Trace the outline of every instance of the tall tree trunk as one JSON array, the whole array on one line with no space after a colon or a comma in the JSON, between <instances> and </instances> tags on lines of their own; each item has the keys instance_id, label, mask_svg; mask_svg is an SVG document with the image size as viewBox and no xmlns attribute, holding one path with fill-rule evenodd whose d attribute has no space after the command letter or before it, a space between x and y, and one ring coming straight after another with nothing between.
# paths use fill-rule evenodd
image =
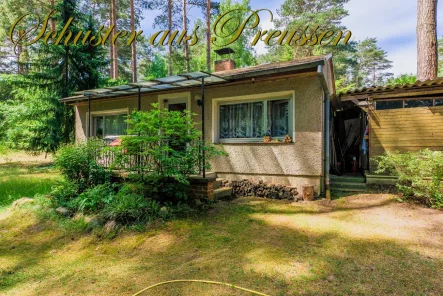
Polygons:
<instances>
[{"instance_id":1,"label":"tall tree trunk","mask_svg":"<svg viewBox=\"0 0 443 296\"><path fill-rule=\"evenodd\" d=\"M360 61L358 61L356 66L355 73L356 73L355 78L355 88L359 88L359 83L360 83L359 79L359 75Z\"/></svg>"},{"instance_id":2,"label":"tall tree trunk","mask_svg":"<svg viewBox=\"0 0 443 296\"><path fill-rule=\"evenodd\" d=\"M438 0L418 0L417 15L417 79L422 81L437 78L438 65L437 46L436 21L437 17L437 4Z\"/></svg>"},{"instance_id":3,"label":"tall tree trunk","mask_svg":"<svg viewBox=\"0 0 443 296\"><path fill-rule=\"evenodd\" d=\"M374 66L373 70L373 74L372 85L376 85L376 70Z\"/></svg>"},{"instance_id":4,"label":"tall tree trunk","mask_svg":"<svg viewBox=\"0 0 443 296\"><path fill-rule=\"evenodd\" d=\"M168 74L169 76L172 75L172 0L168 0L168 27L169 33L168 52Z\"/></svg>"},{"instance_id":5,"label":"tall tree trunk","mask_svg":"<svg viewBox=\"0 0 443 296\"><path fill-rule=\"evenodd\" d=\"M23 74L23 64L21 62L21 56L23 49L23 47L21 43L18 43L17 50L16 59L17 57L17 73L19 74Z\"/></svg>"},{"instance_id":6,"label":"tall tree trunk","mask_svg":"<svg viewBox=\"0 0 443 296\"><path fill-rule=\"evenodd\" d=\"M133 82L137 82L137 68L136 49L136 40L134 39L132 46L131 60L132 80ZM134 34L135 34L135 17L134 0L130 0L131 12L131 29Z\"/></svg>"},{"instance_id":7,"label":"tall tree trunk","mask_svg":"<svg viewBox=\"0 0 443 296\"><path fill-rule=\"evenodd\" d=\"M54 31L55 33L56 29L56 21L52 18L51 17L50 24L51 31ZM54 0L50 0L51 9L55 9L55 2Z\"/></svg>"},{"instance_id":8,"label":"tall tree trunk","mask_svg":"<svg viewBox=\"0 0 443 296\"><path fill-rule=\"evenodd\" d=\"M187 0L183 0L183 29L186 33L187 35ZM186 70L189 74L190 70L189 53L189 51L187 41L186 40L184 44L185 62L186 66Z\"/></svg>"},{"instance_id":9,"label":"tall tree trunk","mask_svg":"<svg viewBox=\"0 0 443 296\"><path fill-rule=\"evenodd\" d=\"M113 58L114 47L111 39L110 44L110 49L109 47L110 53L109 52L110 62L110 71L109 75L112 80L114 77L114 64L112 60ZM113 0L111 0L110 18L110 25L111 27L114 23L113 16Z\"/></svg>"},{"instance_id":10,"label":"tall tree trunk","mask_svg":"<svg viewBox=\"0 0 443 296\"><path fill-rule=\"evenodd\" d=\"M117 44L113 44L112 41L112 37L111 39L111 60L112 58L111 65L111 78L117 79L118 77L118 55ZM116 0L111 0L111 25L114 25L113 32L113 36L117 31L116 27L117 23L116 12Z\"/></svg>"},{"instance_id":11,"label":"tall tree trunk","mask_svg":"<svg viewBox=\"0 0 443 296\"><path fill-rule=\"evenodd\" d=\"M210 9L211 4L210 0L207 0L206 3L206 26L207 28L206 33L207 45L206 52L207 58L206 56L207 71L209 71L211 70L211 66L210 47L211 49L210 42L211 35L210 20Z\"/></svg>"}]
</instances>

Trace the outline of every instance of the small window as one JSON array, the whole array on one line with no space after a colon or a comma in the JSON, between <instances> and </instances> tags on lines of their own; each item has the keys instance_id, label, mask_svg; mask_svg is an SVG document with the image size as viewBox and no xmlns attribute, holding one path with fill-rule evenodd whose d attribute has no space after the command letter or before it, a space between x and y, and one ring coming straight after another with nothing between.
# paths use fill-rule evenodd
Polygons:
<instances>
[{"instance_id":1,"label":"small window","mask_svg":"<svg viewBox=\"0 0 443 296\"><path fill-rule=\"evenodd\" d=\"M434 106L443 106L443 99L435 99L434 102Z\"/></svg>"},{"instance_id":2,"label":"small window","mask_svg":"<svg viewBox=\"0 0 443 296\"><path fill-rule=\"evenodd\" d=\"M126 121L127 114L117 114L115 115L94 116L92 121L93 125L94 136L101 138L104 138L108 136L114 136L125 135L127 126Z\"/></svg>"},{"instance_id":3,"label":"small window","mask_svg":"<svg viewBox=\"0 0 443 296\"><path fill-rule=\"evenodd\" d=\"M424 107L431 107L433 104L433 100L431 99L426 99L424 100L405 100L405 108L409 108Z\"/></svg>"},{"instance_id":4,"label":"small window","mask_svg":"<svg viewBox=\"0 0 443 296\"><path fill-rule=\"evenodd\" d=\"M276 100L272 101L268 101L268 122L267 120L268 125L267 132L273 137L283 137L289 133L289 100Z\"/></svg>"},{"instance_id":5,"label":"small window","mask_svg":"<svg viewBox=\"0 0 443 296\"><path fill-rule=\"evenodd\" d=\"M376 110L383 110L394 109L398 109L403 108L403 101L401 100L397 101L377 101L376 104Z\"/></svg>"},{"instance_id":6,"label":"small window","mask_svg":"<svg viewBox=\"0 0 443 296\"><path fill-rule=\"evenodd\" d=\"M260 142L265 135L277 138L283 137L290 132L290 108L289 110L290 99L275 99L241 103L229 104L222 104L219 108L219 136L220 140L235 139L256 139Z\"/></svg>"}]
</instances>

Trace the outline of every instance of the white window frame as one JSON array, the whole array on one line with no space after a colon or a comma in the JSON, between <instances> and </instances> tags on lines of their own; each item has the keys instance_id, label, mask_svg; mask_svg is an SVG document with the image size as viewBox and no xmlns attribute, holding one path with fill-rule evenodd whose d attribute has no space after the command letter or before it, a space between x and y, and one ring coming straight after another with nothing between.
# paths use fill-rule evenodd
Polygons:
<instances>
[{"instance_id":1,"label":"white window frame","mask_svg":"<svg viewBox=\"0 0 443 296\"><path fill-rule=\"evenodd\" d=\"M109 110L95 111L91 112L91 116L89 116L89 112L86 112L86 126L90 125L89 124L89 118L91 119L90 132L91 137L96 137L96 132L93 125L93 117L104 116L102 117L124 114L129 115L129 108L123 108L121 109L115 109ZM112 136L123 136L121 135L109 135ZM128 128L128 124L126 122L126 129Z\"/></svg>"},{"instance_id":2,"label":"white window frame","mask_svg":"<svg viewBox=\"0 0 443 296\"><path fill-rule=\"evenodd\" d=\"M241 96L218 98L212 99L212 143L263 143L263 137L259 138L240 138L220 139L220 128L219 124L220 112L220 105L237 104L248 102L259 102L275 100L289 99L289 121L288 126L289 130L288 132L292 139L295 140L295 114L294 109L295 91L283 91L279 92L265 93ZM263 112L263 117L267 116L266 107L267 109L267 104L265 104L265 112ZM273 137L272 140L277 139L282 140L284 136L282 137Z\"/></svg>"},{"instance_id":3,"label":"white window frame","mask_svg":"<svg viewBox=\"0 0 443 296\"><path fill-rule=\"evenodd\" d=\"M186 110L190 112L191 110L191 93L189 92L181 92L179 93L174 93L162 94L158 96L158 104L160 109L167 108L168 108L169 103L170 104L186 103ZM167 100L167 102L164 101Z\"/></svg>"}]
</instances>

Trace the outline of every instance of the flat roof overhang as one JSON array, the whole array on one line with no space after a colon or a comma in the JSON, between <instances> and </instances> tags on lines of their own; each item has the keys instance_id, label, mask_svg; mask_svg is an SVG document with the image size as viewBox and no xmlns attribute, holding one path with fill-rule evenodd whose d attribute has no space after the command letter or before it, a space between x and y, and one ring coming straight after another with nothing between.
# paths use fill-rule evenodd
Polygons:
<instances>
[{"instance_id":1,"label":"flat roof overhang","mask_svg":"<svg viewBox=\"0 0 443 296\"><path fill-rule=\"evenodd\" d=\"M90 101L117 97L121 97L145 94L147 93L162 92L170 90L174 90L197 86L201 87L204 80L204 85L218 84L227 82L227 80L221 77L204 72L194 72L160 78L148 81L143 81L122 85L106 87L98 89L93 89L74 92L74 96L63 98L58 101L68 104L74 104L90 100Z\"/></svg>"},{"instance_id":2,"label":"flat roof overhang","mask_svg":"<svg viewBox=\"0 0 443 296\"><path fill-rule=\"evenodd\" d=\"M294 61L262 65L220 72L213 74L201 71L194 72L160 78L148 81L142 81L125 85L114 86L97 89L86 90L74 92L73 96L60 99L59 101L63 103L72 105L90 100L94 101L106 99L119 98L155 93L175 92L192 89L197 89L201 88L203 77L204 79L205 88L209 88L222 85L227 85L233 83L239 83L243 81L247 81L253 78L262 79L271 79L274 77L284 77L297 74L317 71L318 65L324 65L331 56L327 56L310 57L309 61L301 62Z\"/></svg>"}]
</instances>

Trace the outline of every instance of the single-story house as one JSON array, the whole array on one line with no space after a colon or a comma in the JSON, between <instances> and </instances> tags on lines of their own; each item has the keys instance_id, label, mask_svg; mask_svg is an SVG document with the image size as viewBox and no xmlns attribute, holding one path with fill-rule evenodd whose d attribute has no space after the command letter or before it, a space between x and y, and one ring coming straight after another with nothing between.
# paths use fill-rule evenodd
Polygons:
<instances>
[{"instance_id":1,"label":"single-story house","mask_svg":"<svg viewBox=\"0 0 443 296\"><path fill-rule=\"evenodd\" d=\"M333 140L331 154L331 170L349 172L353 156L358 159L360 169L365 175L367 183L393 183L389 177L375 175L376 164L368 160L389 151L416 151L424 149L437 150L443 150L443 78L422 82L418 81L412 84L373 87L351 90L338 96L337 103L342 110L336 113L331 122L334 128L330 136Z\"/></svg>"},{"instance_id":2,"label":"single-story house","mask_svg":"<svg viewBox=\"0 0 443 296\"><path fill-rule=\"evenodd\" d=\"M313 185L316 193L320 194L328 184L329 162L328 158L329 144L328 138L329 128L325 123L329 121L330 99L335 99L335 85L331 55L327 55L237 69L231 58L215 62L215 71L211 74L197 72L162 78L151 81L143 81L127 85L79 92L75 96L61 99L60 101L75 107L75 141L83 141L90 137L115 137L124 134L126 128L125 117L134 110L149 110L154 102L170 110L187 110L197 114L197 121L201 121L203 100L204 111L203 122L205 139L209 142L222 144L229 156L212 159L212 170L219 177L232 180L243 179L261 180L286 185L301 187L306 184ZM264 135L270 135L273 141L264 143Z\"/></svg>"}]
</instances>

